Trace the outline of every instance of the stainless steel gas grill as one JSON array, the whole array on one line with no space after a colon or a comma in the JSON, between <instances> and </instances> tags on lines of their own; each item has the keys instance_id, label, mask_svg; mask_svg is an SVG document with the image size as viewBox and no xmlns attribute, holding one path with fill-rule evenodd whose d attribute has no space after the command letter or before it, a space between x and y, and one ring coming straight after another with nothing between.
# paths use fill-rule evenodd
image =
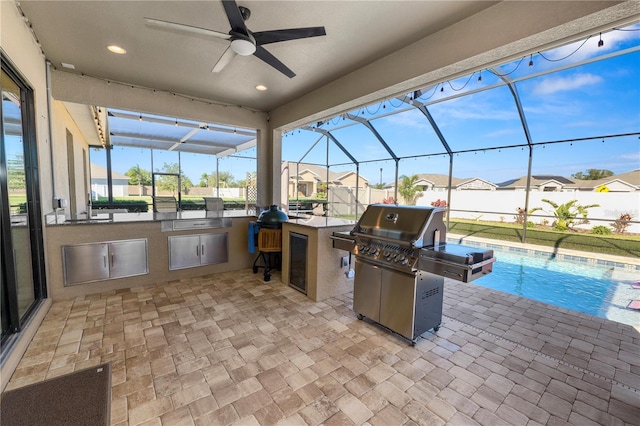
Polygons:
<instances>
[{"instance_id":1,"label":"stainless steel gas grill","mask_svg":"<svg viewBox=\"0 0 640 426\"><path fill-rule=\"evenodd\" d=\"M442 312L444 277L469 282L491 272L494 260L493 251L446 243L446 228L443 221L444 209L435 207L422 207L370 204L350 234L356 240L353 252L356 256L353 307L359 319L366 317L410 340L413 345L420 335L430 329L438 330L442 320Z\"/></svg>"}]
</instances>

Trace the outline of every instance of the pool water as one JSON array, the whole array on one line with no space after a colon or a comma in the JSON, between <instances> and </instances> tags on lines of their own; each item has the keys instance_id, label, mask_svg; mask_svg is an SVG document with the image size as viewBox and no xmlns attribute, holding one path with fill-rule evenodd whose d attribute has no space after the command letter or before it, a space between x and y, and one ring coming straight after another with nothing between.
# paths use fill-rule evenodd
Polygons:
<instances>
[{"instance_id":1,"label":"pool water","mask_svg":"<svg viewBox=\"0 0 640 426\"><path fill-rule=\"evenodd\" d=\"M626 308L630 301L640 299L640 289L634 289L631 284L640 281L640 273L619 268L556 260L550 254L546 257L531 257L518 253L514 253L494 249L494 254L497 260L494 264L492 273L473 282L474 284L517 295L549 304L635 326L640 328L640 311Z\"/></svg>"}]
</instances>

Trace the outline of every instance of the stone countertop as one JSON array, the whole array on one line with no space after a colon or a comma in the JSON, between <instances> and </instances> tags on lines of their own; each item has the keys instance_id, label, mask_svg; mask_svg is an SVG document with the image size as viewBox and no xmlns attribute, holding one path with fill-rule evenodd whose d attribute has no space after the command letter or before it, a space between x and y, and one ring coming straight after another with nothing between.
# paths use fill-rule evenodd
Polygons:
<instances>
[{"instance_id":1,"label":"stone countertop","mask_svg":"<svg viewBox=\"0 0 640 426\"><path fill-rule=\"evenodd\" d=\"M45 215L46 226L69 225L81 225L142 222L155 222L196 219L223 218L244 218L248 217L255 218L255 214L242 210L225 210L220 212L216 211L193 210L174 212L152 212L152 211L136 213L101 213L100 210L96 210L89 220L86 214L80 214L75 218L64 217L66 215L52 213Z\"/></svg>"},{"instance_id":2,"label":"stone countertop","mask_svg":"<svg viewBox=\"0 0 640 426\"><path fill-rule=\"evenodd\" d=\"M308 216L306 217L299 217L290 219L287 223L291 224L296 225L304 226L312 228L329 228L334 227L355 226L356 222L352 220L331 217L317 216Z\"/></svg>"}]
</instances>

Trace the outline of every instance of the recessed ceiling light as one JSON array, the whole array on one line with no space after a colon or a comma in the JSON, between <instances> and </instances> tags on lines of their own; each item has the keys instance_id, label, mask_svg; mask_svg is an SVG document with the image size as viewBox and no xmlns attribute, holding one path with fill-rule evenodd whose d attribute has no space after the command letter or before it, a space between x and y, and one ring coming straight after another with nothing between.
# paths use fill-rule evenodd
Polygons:
<instances>
[{"instance_id":1,"label":"recessed ceiling light","mask_svg":"<svg viewBox=\"0 0 640 426\"><path fill-rule=\"evenodd\" d=\"M256 89L260 91L266 91L267 89L267 87L261 84L260 84L256 86Z\"/></svg>"},{"instance_id":2,"label":"recessed ceiling light","mask_svg":"<svg viewBox=\"0 0 640 426\"><path fill-rule=\"evenodd\" d=\"M72 64L62 62L62 64L61 62L62 67L70 69L75 69L75 66Z\"/></svg>"},{"instance_id":3,"label":"recessed ceiling light","mask_svg":"<svg viewBox=\"0 0 640 426\"><path fill-rule=\"evenodd\" d=\"M107 46L107 49L113 53L120 54L126 54L126 49L116 45L111 45Z\"/></svg>"}]
</instances>

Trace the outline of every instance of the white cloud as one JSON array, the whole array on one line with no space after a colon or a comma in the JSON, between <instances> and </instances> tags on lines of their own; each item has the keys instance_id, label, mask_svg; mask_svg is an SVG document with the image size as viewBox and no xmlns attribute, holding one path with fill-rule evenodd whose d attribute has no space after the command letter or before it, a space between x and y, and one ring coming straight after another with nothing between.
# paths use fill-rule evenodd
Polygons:
<instances>
[{"instance_id":1,"label":"white cloud","mask_svg":"<svg viewBox=\"0 0 640 426\"><path fill-rule=\"evenodd\" d=\"M603 47L598 47L598 42L600 38L599 34L594 34L586 40L584 39L553 49L543 52L544 56L550 60L555 61L561 58L570 57L572 62L578 62L608 53L619 50L622 44L628 42L632 42L638 38L637 30L640 29L640 25L636 24L625 28L628 31L614 30L602 34L602 39L604 43ZM536 66L542 66L543 68L554 67L553 62L541 61L536 61ZM532 59L537 60L535 53Z\"/></svg>"},{"instance_id":2,"label":"white cloud","mask_svg":"<svg viewBox=\"0 0 640 426\"><path fill-rule=\"evenodd\" d=\"M582 73L567 77L552 77L546 78L535 86L534 93L542 95L552 94L558 92L575 90L587 86L601 83L604 80L599 76L592 74Z\"/></svg>"},{"instance_id":3,"label":"white cloud","mask_svg":"<svg viewBox=\"0 0 640 426\"><path fill-rule=\"evenodd\" d=\"M498 137L501 136L517 134L522 133L522 130L515 129L511 128L507 129L503 129L488 133L487 133L483 136L486 138Z\"/></svg>"},{"instance_id":4,"label":"white cloud","mask_svg":"<svg viewBox=\"0 0 640 426\"><path fill-rule=\"evenodd\" d=\"M640 151L636 152L631 152L620 155L619 158L621 158L625 160L632 160L639 161L640 163Z\"/></svg>"},{"instance_id":5,"label":"white cloud","mask_svg":"<svg viewBox=\"0 0 640 426\"><path fill-rule=\"evenodd\" d=\"M381 120L389 124L397 125L405 127L416 128L432 128L424 115L416 111L416 113L412 113L410 110L406 112L400 113L385 117Z\"/></svg>"}]
</instances>

